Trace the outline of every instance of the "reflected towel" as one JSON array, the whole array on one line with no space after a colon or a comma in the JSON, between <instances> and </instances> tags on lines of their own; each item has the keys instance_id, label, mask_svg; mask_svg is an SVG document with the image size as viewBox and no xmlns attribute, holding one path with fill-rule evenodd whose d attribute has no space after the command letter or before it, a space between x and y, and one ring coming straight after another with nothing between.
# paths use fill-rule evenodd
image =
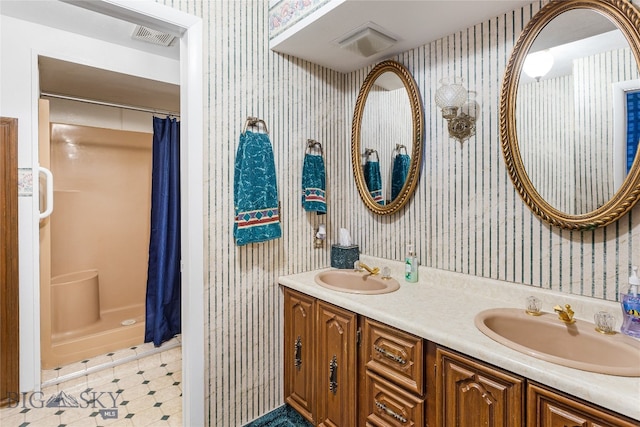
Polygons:
<instances>
[{"instance_id":1,"label":"reflected towel","mask_svg":"<svg viewBox=\"0 0 640 427\"><path fill-rule=\"evenodd\" d=\"M322 155L305 154L302 173L302 205L305 211L317 212L318 216L326 213L325 184L325 165Z\"/></svg>"},{"instance_id":2,"label":"reflected towel","mask_svg":"<svg viewBox=\"0 0 640 427\"><path fill-rule=\"evenodd\" d=\"M395 198L399 195L408 175L410 163L410 156L406 154L399 154L394 157L393 164L391 182L391 200L395 200Z\"/></svg>"},{"instance_id":3,"label":"reflected towel","mask_svg":"<svg viewBox=\"0 0 640 427\"><path fill-rule=\"evenodd\" d=\"M382 183L380 170L380 166L378 161L373 161L367 160L364 165L363 171L364 173L365 182L370 193L375 202L379 204L384 205L384 199L382 193Z\"/></svg>"},{"instance_id":4,"label":"reflected towel","mask_svg":"<svg viewBox=\"0 0 640 427\"><path fill-rule=\"evenodd\" d=\"M238 246L250 243L262 242L281 237L276 174L274 158L271 143L267 134L247 131L241 134L235 160L234 183L234 201L235 211L234 234Z\"/></svg>"}]
</instances>

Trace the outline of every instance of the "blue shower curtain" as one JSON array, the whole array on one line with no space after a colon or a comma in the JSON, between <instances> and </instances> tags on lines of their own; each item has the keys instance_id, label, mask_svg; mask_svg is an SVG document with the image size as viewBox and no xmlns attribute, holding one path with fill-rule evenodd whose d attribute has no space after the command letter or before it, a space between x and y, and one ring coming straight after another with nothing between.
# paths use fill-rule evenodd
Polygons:
<instances>
[{"instance_id":1,"label":"blue shower curtain","mask_svg":"<svg viewBox=\"0 0 640 427\"><path fill-rule=\"evenodd\" d=\"M151 225L146 302L145 342L153 342L156 347L181 332L181 287L180 264L181 259L180 212L180 163L179 148L180 123L175 119L153 117L153 149L151 211Z\"/></svg>"}]
</instances>

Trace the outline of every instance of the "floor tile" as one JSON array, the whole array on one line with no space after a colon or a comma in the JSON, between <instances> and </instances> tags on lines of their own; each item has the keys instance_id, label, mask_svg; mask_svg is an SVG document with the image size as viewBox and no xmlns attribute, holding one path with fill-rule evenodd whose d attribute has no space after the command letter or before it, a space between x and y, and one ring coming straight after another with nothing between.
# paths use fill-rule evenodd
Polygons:
<instances>
[{"instance_id":1,"label":"floor tile","mask_svg":"<svg viewBox=\"0 0 640 427\"><path fill-rule=\"evenodd\" d=\"M129 348L121 350L117 351L112 353L114 353L111 357L114 361L123 359L129 357L133 357L137 355L138 353L137 351Z\"/></svg>"},{"instance_id":2,"label":"floor tile","mask_svg":"<svg viewBox=\"0 0 640 427\"><path fill-rule=\"evenodd\" d=\"M161 353L160 352L161 359L163 363L167 363L177 361L181 361L182 357L181 351L181 347L175 347Z\"/></svg>"},{"instance_id":3,"label":"floor tile","mask_svg":"<svg viewBox=\"0 0 640 427\"><path fill-rule=\"evenodd\" d=\"M164 374L166 375L156 378L152 379L149 384L149 388L152 390L156 391L169 387L173 386L173 383L176 382L171 376Z\"/></svg>"},{"instance_id":4,"label":"floor tile","mask_svg":"<svg viewBox=\"0 0 640 427\"><path fill-rule=\"evenodd\" d=\"M177 356L182 354L179 348L165 350L172 352L165 355L161 352L113 367L108 367L99 371L57 384L44 387L41 393L31 396L31 404L21 403L17 408L4 408L0 410L0 426L20 427L23 423L26 427L92 427L121 426L125 427L156 426L161 427L180 426L182 422L182 412L181 361ZM107 361L126 353L131 354L136 351L143 351L154 346L142 345L124 352L116 352L90 359L83 363L76 363L43 373L43 377L53 378L82 369L103 365ZM75 401L79 407L45 407L49 399L60 396L63 392L65 397L63 401L70 405ZM106 418L100 413L101 408L112 411L105 414ZM112 397L116 399L116 408L112 408L113 404Z\"/></svg>"},{"instance_id":5,"label":"floor tile","mask_svg":"<svg viewBox=\"0 0 640 427\"><path fill-rule=\"evenodd\" d=\"M156 425L161 422L164 422L161 419L164 415L159 407L151 407L143 410L136 413L134 417L131 420L134 426L139 427L143 427L151 425Z\"/></svg>"},{"instance_id":6,"label":"floor tile","mask_svg":"<svg viewBox=\"0 0 640 427\"><path fill-rule=\"evenodd\" d=\"M138 371L139 369L139 360L134 360L114 367L114 376L118 377L125 375L129 375Z\"/></svg>"},{"instance_id":7,"label":"floor tile","mask_svg":"<svg viewBox=\"0 0 640 427\"><path fill-rule=\"evenodd\" d=\"M113 358L109 356L103 355L101 355L90 359L86 364L87 369L97 366L112 362Z\"/></svg>"},{"instance_id":8,"label":"floor tile","mask_svg":"<svg viewBox=\"0 0 640 427\"><path fill-rule=\"evenodd\" d=\"M148 394L139 397L129 402L126 406L126 411L130 414L134 414L147 408L152 407L156 402L153 396Z\"/></svg>"},{"instance_id":9,"label":"floor tile","mask_svg":"<svg viewBox=\"0 0 640 427\"><path fill-rule=\"evenodd\" d=\"M142 375L145 379L150 381L160 377L166 376L167 372L168 372L166 368L167 367L154 366L156 367L147 367Z\"/></svg>"},{"instance_id":10,"label":"floor tile","mask_svg":"<svg viewBox=\"0 0 640 427\"><path fill-rule=\"evenodd\" d=\"M182 408L182 397L178 396L167 401L163 401L160 408L165 415L173 415L181 412Z\"/></svg>"},{"instance_id":11,"label":"floor tile","mask_svg":"<svg viewBox=\"0 0 640 427\"><path fill-rule=\"evenodd\" d=\"M139 368L146 371L148 369L159 367L163 363L160 354L153 354L151 355L143 358L139 360Z\"/></svg>"},{"instance_id":12,"label":"floor tile","mask_svg":"<svg viewBox=\"0 0 640 427\"><path fill-rule=\"evenodd\" d=\"M147 396L150 390L148 385L144 384L141 384L136 386L127 388L122 392L122 397L124 400L131 401L143 396Z\"/></svg>"},{"instance_id":13,"label":"floor tile","mask_svg":"<svg viewBox=\"0 0 640 427\"><path fill-rule=\"evenodd\" d=\"M180 398L181 394L181 390L177 387L171 386L173 387L168 387L157 391L154 395L156 401L161 402L165 402L177 397Z\"/></svg>"}]
</instances>

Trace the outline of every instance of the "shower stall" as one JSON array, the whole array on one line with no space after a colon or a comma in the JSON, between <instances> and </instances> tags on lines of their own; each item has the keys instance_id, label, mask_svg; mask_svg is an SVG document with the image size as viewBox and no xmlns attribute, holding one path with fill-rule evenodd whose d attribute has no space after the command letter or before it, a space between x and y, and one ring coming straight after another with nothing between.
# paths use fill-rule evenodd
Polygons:
<instances>
[{"instance_id":1,"label":"shower stall","mask_svg":"<svg viewBox=\"0 0 640 427\"><path fill-rule=\"evenodd\" d=\"M42 369L48 369L141 343L144 338L145 299L149 244L152 152L152 134L94 127L45 122L40 125L41 134L49 134L48 143L41 141L41 163L49 163L53 178L53 200L43 200L42 204L55 203L52 215L41 221L41 337Z\"/></svg>"}]
</instances>

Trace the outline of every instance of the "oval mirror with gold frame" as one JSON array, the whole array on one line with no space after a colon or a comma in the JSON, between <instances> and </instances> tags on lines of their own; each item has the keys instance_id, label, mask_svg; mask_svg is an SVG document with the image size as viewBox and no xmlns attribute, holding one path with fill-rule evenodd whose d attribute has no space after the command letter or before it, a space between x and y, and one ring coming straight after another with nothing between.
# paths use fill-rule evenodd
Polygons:
<instances>
[{"instance_id":1,"label":"oval mirror with gold frame","mask_svg":"<svg viewBox=\"0 0 640 427\"><path fill-rule=\"evenodd\" d=\"M361 198L368 209L379 215L388 215L396 212L406 205L416 188L419 178L423 150L424 114L420 94L414 79L406 67L396 61L386 60L376 65L367 76L361 87L356 103L352 125L351 148L351 156L354 179Z\"/></svg>"},{"instance_id":2,"label":"oval mirror with gold frame","mask_svg":"<svg viewBox=\"0 0 640 427\"><path fill-rule=\"evenodd\" d=\"M603 70L629 68L632 76L638 76L640 65L640 12L629 2L622 0L564 0L549 2L529 21L517 41L506 68L500 99L500 130L502 150L507 170L516 189L525 203L538 217L552 225L567 229L582 230L605 226L617 220L633 207L640 196L640 162L636 147L623 145L622 150L630 151L622 174L616 159L621 148L612 141L614 132L603 132L602 129L612 127L614 101L610 100L614 85L603 78L582 82L586 79L574 69L581 66L582 58L574 60L570 67L573 77L569 77L572 86L568 92L575 105L567 109L569 115L560 117L558 113L547 114L549 108L540 110L541 100L551 98L554 105L560 104L562 85L556 84L551 91L543 92L546 77L538 77L528 84L534 89L534 95L526 95L524 67L529 54L542 50L553 52L556 47L549 39L552 34L564 46L571 46L576 27L570 24L572 18L584 27L585 18L600 20L606 27L597 37L603 36L608 24L617 37L626 42L629 61L624 67L618 61L617 52L612 61L600 65ZM590 98L581 97L580 92L594 91L595 86L603 102L608 102L606 110L596 114L599 121L594 137L586 136L580 115L587 104L599 104ZM598 198L589 194L589 203L585 205L583 199L588 197L575 189L601 186L603 182L609 188ZM581 159L588 153L591 158L612 160L598 160L596 167ZM527 98L538 105L538 113L528 112ZM558 166L554 162L563 155L567 161ZM566 178L548 177L560 170ZM564 138L557 137L552 129L557 126ZM590 42L596 36L588 34ZM611 169L606 174L600 169ZM597 80L599 86L594 85L593 80ZM559 153L566 148L567 154Z\"/></svg>"}]
</instances>

